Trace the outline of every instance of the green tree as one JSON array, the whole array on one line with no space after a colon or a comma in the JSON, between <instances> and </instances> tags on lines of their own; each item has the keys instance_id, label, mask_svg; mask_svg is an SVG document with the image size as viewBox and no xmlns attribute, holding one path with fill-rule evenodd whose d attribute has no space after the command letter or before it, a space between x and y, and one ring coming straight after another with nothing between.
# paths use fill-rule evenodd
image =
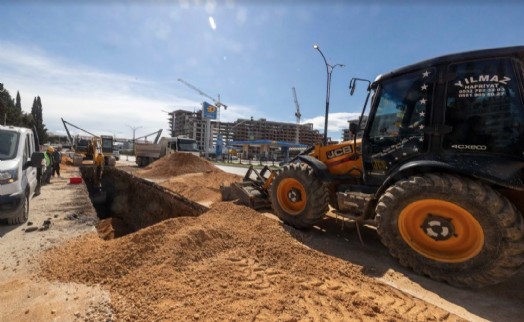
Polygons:
<instances>
[{"instance_id":1,"label":"green tree","mask_svg":"<svg viewBox=\"0 0 524 322\"><path fill-rule=\"evenodd\" d=\"M4 97L4 88L2 83L0 83L0 124L4 125L7 112L7 108Z\"/></svg>"},{"instance_id":2,"label":"green tree","mask_svg":"<svg viewBox=\"0 0 524 322\"><path fill-rule=\"evenodd\" d=\"M19 91L17 91L16 101L15 102L15 106L18 112L19 111L22 115L21 99Z\"/></svg>"},{"instance_id":3,"label":"green tree","mask_svg":"<svg viewBox=\"0 0 524 322\"><path fill-rule=\"evenodd\" d=\"M0 124L10 125L31 128L35 128L40 139L40 142L44 142L48 139L46 126L43 124L42 109L42 105L40 97L35 98L31 113L23 113L21 105L21 96L18 90L17 92L16 99L13 100L9 92L1 82L0 84Z\"/></svg>"},{"instance_id":4,"label":"green tree","mask_svg":"<svg viewBox=\"0 0 524 322\"><path fill-rule=\"evenodd\" d=\"M35 97L31 111L32 118L34 122L34 126L35 126L38 137L41 143L43 142L47 142L48 138L47 130L44 123L43 122L43 118L42 105L40 97L38 96L39 97Z\"/></svg>"},{"instance_id":5,"label":"green tree","mask_svg":"<svg viewBox=\"0 0 524 322\"><path fill-rule=\"evenodd\" d=\"M4 85L0 83L0 123L4 125L16 125L14 126L20 125L21 119L21 111L18 113L16 109L15 104L8 90L4 86Z\"/></svg>"}]
</instances>

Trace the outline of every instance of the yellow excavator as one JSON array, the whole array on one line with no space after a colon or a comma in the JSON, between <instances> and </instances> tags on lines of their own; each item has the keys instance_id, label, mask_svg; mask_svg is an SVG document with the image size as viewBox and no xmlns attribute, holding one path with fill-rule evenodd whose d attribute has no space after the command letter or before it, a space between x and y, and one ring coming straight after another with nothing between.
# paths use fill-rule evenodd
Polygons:
<instances>
[{"instance_id":1,"label":"yellow excavator","mask_svg":"<svg viewBox=\"0 0 524 322\"><path fill-rule=\"evenodd\" d=\"M94 163L98 154L103 153L105 165L114 166L115 162L113 155L113 137L104 135L100 136L94 134L71 123L66 121L62 117L62 121L67 134L75 153L82 156L79 166L83 160L92 160ZM74 137L69 132L67 125L71 126L90 135L90 137L82 136L78 135Z\"/></svg>"}]
</instances>

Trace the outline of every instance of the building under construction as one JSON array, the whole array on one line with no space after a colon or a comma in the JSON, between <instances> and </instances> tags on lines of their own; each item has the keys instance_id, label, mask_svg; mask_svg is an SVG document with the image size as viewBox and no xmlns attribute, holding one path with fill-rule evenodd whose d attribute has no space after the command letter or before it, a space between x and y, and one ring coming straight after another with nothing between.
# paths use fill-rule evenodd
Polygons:
<instances>
[{"instance_id":1,"label":"building under construction","mask_svg":"<svg viewBox=\"0 0 524 322\"><path fill-rule=\"evenodd\" d=\"M215 146L218 138L220 135L226 146L231 142L236 141L249 141L266 140L295 143L299 143L305 145L313 145L323 142L323 136L318 130L314 130L312 123L301 124L269 121L266 119L255 120L251 118L249 119L239 119L234 122L221 122L214 120L211 121L212 142L209 146ZM170 113L168 121L171 132L171 136L185 136L196 139L201 151L205 145L205 134L206 120L202 118L202 111L191 112L184 110L177 110ZM252 146L250 155L257 154L257 147Z\"/></svg>"}]
</instances>

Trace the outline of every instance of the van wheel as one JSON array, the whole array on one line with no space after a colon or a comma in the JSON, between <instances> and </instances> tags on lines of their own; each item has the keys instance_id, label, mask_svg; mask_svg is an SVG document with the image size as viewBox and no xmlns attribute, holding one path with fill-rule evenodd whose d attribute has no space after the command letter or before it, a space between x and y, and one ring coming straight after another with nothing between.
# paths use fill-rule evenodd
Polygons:
<instances>
[{"instance_id":1,"label":"van wheel","mask_svg":"<svg viewBox=\"0 0 524 322\"><path fill-rule=\"evenodd\" d=\"M511 202L490 187L474 180L447 174L426 174L401 180L386 190L379 200L376 209L378 225L377 229L383 243L389 250L392 256L398 259L403 266L411 267L416 273L426 275L436 280L445 281L455 286L477 288L501 282L517 272L524 264L524 224L523 217Z\"/></svg>"},{"instance_id":2,"label":"van wheel","mask_svg":"<svg viewBox=\"0 0 524 322\"><path fill-rule=\"evenodd\" d=\"M27 192L25 193L25 197L23 200L23 205L20 213L15 216L16 217L8 218L8 220L7 221L9 225L23 224L24 223L28 220L29 208L29 193Z\"/></svg>"}]
</instances>

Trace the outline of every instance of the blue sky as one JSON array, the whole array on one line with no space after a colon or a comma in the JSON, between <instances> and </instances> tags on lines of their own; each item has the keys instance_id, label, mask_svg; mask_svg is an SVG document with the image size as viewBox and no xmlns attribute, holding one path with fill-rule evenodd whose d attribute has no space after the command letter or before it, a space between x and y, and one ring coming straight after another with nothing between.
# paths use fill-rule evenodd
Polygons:
<instances>
[{"instance_id":1,"label":"blue sky","mask_svg":"<svg viewBox=\"0 0 524 322\"><path fill-rule=\"evenodd\" d=\"M44 121L50 131L63 132L61 117L74 124L100 134L115 134L119 137L133 137L129 126L138 127L137 137L167 127L166 112L176 109L197 110L205 98L176 80L182 78L215 98L219 94L229 109L220 112L220 120L233 121L239 118L265 118L272 121L295 122L295 108L291 87L296 87L303 123L311 123L323 134L326 91L326 68L322 57L312 46L318 44L330 64L345 64L334 70L332 76L328 134L335 140L340 139L341 129L347 127L347 121L360 113L366 91L362 85L354 96L349 96L348 85L352 77L373 79L379 74L422 60L449 53L485 48L524 45L524 2L514 1L270 1L117 1L0 1L0 80L13 96L20 90L23 110L30 111L34 96L40 96L43 104Z\"/></svg>"}]
</instances>

